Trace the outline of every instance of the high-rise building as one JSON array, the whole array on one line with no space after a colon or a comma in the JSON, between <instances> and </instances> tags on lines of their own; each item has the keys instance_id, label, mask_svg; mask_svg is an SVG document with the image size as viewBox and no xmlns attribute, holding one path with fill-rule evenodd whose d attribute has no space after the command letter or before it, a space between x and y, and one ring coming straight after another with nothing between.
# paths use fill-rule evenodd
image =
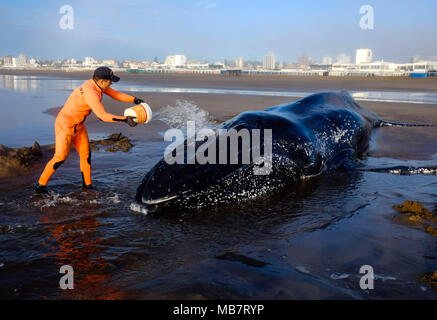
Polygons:
<instances>
[{"instance_id":1,"label":"high-rise building","mask_svg":"<svg viewBox=\"0 0 437 320\"><path fill-rule=\"evenodd\" d=\"M329 56L324 56L322 60L322 65L332 65L333 63L333 58Z\"/></svg>"},{"instance_id":2,"label":"high-rise building","mask_svg":"<svg viewBox=\"0 0 437 320\"><path fill-rule=\"evenodd\" d=\"M351 60L351 57L347 55L344 53L340 53L337 57L337 63L342 64L350 64Z\"/></svg>"},{"instance_id":3,"label":"high-rise building","mask_svg":"<svg viewBox=\"0 0 437 320\"><path fill-rule=\"evenodd\" d=\"M83 63L84 66L91 66L98 63L98 60L97 60L92 57L85 57Z\"/></svg>"},{"instance_id":4,"label":"high-rise building","mask_svg":"<svg viewBox=\"0 0 437 320\"><path fill-rule=\"evenodd\" d=\"M235 64L236 68L241 68L239 69L243 68L243 59L242 57L238 57L236 60Z\"/></svg>"},{"instance_id":5,"label":"high-rise building","mask_svg":"<svg viewBox=\"0 0 437 320\"><path fill-rule=\"evenodd\" d=\"M371 49L365 48L367 49L357 49L356 52L356 64L367 63L371 63L373 54Z\"/></svg>"},{"instance_id":6,"label":"high-rise building","mask_svg":"<svg viewBox=\"0 0 437 320\"><path fill-rule=\"evenodd\" d=\"M175 56L167 56L164 62L165 65L169 65L171 66L175 65Z\"/></svg>"},{"instance_id":7,"label":"high-rise building","mask_svg":"<svg viewBox=\"0 0 437 320\"><path fill-rule=\"evenodd\" d=\"M263 67L264 69L273 70L275 69L275 56L273 52L271 52L264 56L263 61Z\"/></svg>"},{"instance_id":8,"label":"high-rise building","mask_svg":"<svg viewBox=\"0 0 437 320\"><path fill-rule=\"evenodd\" d=\"M20 54L16 59L16 66L19 67L26 66L27 64L27 59L26 55L22 54Z\"/></svg>"},{"instance_id":9,"label":"high-rise building","mask_svg":"<svg viewBox=\"0 0 437 320\"><path fill-rule=\"evenodd\" d=\"M102 62L103 65L111 68L118 68L119 66L119 62L117 60L113 59L104 59Z\"/></svg>"},{"instance_id":10,"label":"high-rise building","mask_svg":"<svg viewBox=\"0 0 437 320\"><path fill-rule=\"evenodd\" d=\"M5 56L3 60L4 60L4 66L12 66L13 64L13 59L11 55L7 55L9 56Z\"/></svg>"},{"instance_id":11,"label":"high-rise building","mask_svg":"<svg viewBox=\"0 0 437 320\"><path fill-rule=\"evenodd\" d=\"M172 56L167 56L165 60L165 65L174 66L181 66L185 64L186 64L186 56L184 55L170 55Z\"/></svg>"}]
</instances>

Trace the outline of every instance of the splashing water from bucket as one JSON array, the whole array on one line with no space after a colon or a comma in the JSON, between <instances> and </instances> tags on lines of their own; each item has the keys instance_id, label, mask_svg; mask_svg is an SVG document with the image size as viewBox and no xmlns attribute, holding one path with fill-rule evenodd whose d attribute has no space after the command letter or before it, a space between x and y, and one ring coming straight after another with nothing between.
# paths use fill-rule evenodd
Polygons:
<instances>
[{"instance_id":1,"label":"splashing water from bucket","mask_svg":"<svg viewBox=\"0 0 437 320\"><path fill-rule=\"evenodd\" d=\"M217 124L212 117L206 110L202 109L195 104L191 102L184 100L177 100L176 105L174 106L168 105L162 108L156 113L154 118L162 121L172 128L182 129L186 128L187 121L195 121L196 129L205 128L213 128L217 126Z\"/></svg>"}]
</instances>

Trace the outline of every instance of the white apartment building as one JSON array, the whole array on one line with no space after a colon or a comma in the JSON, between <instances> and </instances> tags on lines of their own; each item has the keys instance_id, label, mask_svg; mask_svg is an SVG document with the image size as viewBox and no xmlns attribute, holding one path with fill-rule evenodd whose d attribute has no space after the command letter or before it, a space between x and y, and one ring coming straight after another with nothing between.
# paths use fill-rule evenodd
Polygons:
<instances>
[{"instance_id":1,"label":"white apartment building","mask_svg":"<svg viewBox=\"0 0 437 320\"><path fill-rule=\"evenodd\" d=\"M13 57L10 55L6 56L3 59L4 66L5 66L9 67L13 65Z\"/></svg>"},{"instance_id":2,"label":"white apartment building","mask_svg":"<svg viewBox=\"0 0 437 320\"><path fill-rule=\"evenodd\" d=\"M117 60L113 59L104 59L102 62L103 65L108 67L111 68L118 68L119 66L119 62Z\"/></svg>"},{"instance_id":3,"label":"white apartment building","mask_svg":"<svg viewBox=\"0 0 437 320\"><path fill-rule=\"evenodd\" d=\"M89 66L87 67L95 65L99 63L100 62L92 57L85 57L83 62L83 66Z\"/></svg>"},{"instance_id":4,"label":"white apartment building","mask_svg":"<svg viewBox=\"0 0 437 320\"><path fill-rule=\"evenodd\" d=\"M186 64L186 56L184 55L171 55L166 57L164 64L168 66L174 67L181 66Z\"/></svg>"},{"instance_id":5,"label":"white apartment building","mask_svg":"<svg viewBox=\"0 0 437 320\"><path fill-rule=\"evenodd\" d=\"M371 49L365 48L367 49L357 49L356 52L356 64L369 63L373 62L372 61L373 53Z\"/></svg>"},{"instance_id":6,"label":"white apartment building","mask_svg":"<svg viewBox=\"0 0 437 320\"><path fill-rule=\"evenodd\" d=\"M27 65L27 59L26 55L22 54L21 54L16 58L15 65L17 67L22 67Z\"/></svg>"},{"instance_id":7,"label":"white apartment building","mask_svg":"<svg viewBox=\"0 0 437 320\"><path fill-rule=\"evenodd\" d=\"M275 68L275 56L273 52L271 52L264 56L263 61L263 69L272 70L276 69Z\"/></svg>"},{"instance_id":8,"label":"white apartment building","mask_svg":"<svg viewBox=\"0 0 437 320\"><path fill-rule=\"evenodd\" d=\"M243 59L242 57L238 57L236 60L235 64L236 68L241 68L239 69L243 68Z\"/></svg>"}]
</instances>

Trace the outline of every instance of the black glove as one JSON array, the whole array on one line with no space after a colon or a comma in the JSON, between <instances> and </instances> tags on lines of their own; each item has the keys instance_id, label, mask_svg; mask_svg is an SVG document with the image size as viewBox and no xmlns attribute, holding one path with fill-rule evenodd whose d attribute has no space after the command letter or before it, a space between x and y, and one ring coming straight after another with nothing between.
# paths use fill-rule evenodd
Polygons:
<instances>
[{"instance_id":1,"label":"black glove","mask_svg":"<svg viewBox=\"0 0 437 320\"><path fill-rule=\"evenodd\" d=\"M145 101L139 98L135 97L134 100L134 104L138 105L139 104L144 102Z\"/></svg>"},{"instance_id":2,"label":"black glove","mask_svg":"<svg viewBox=\"0 0 437 320\"><path fill-rule=\"evenodd\" d=\"M133 119L137 119L136 118L131 116L127 116L126 119L127 124L132 127L135 127L138 123Z\"/></svg>"}]
</instances>

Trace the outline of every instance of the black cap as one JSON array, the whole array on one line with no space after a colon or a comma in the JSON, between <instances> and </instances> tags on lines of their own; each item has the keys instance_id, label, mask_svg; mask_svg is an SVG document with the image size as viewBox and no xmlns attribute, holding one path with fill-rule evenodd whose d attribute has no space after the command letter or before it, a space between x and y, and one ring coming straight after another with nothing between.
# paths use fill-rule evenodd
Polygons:
<instances>
[{"instance_id":1,"label":"black cap","mask_svg":"<svg viewBox=\"0 0 437 320\"><path fill-rule=\"evenodd\" d=\"M120 78L114 75L113 72L110 68L106 67L98 67L94 72L94 77L101 79L110 80L113 82L117 82L121 79Z\"/></svg>"}]
</instances>

